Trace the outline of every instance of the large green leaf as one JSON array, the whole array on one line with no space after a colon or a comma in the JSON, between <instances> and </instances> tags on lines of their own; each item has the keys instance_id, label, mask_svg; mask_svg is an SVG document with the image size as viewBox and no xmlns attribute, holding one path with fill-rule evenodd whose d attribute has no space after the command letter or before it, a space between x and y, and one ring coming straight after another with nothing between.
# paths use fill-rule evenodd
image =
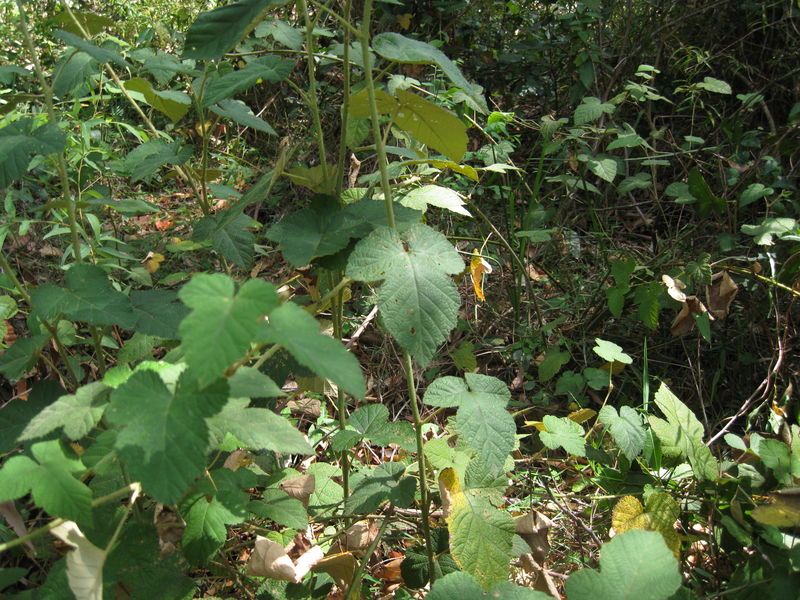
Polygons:
<instances>
[{"instance_id":1,"label":"large green leaf","mask_svg":"<svg viewBox=\"0 0 800 600\"><path fill-rule=\"evenodd\" d=\"M625 456L631 461L641 452L644 447L646 436L646 432L642 424L641 416L633 408L626 406L621 406L618 414L617 409L609 405L604 405L601 409L598 416L599 421L608 426L612 435Z\"/></svg>"},{"instance_id":2,"label":"large green leaf","mask_svg":"<svg viewBox=\"0 0 800 600\"><path fill-rule=\"evenodd\" d=\"M205 419L219 413L228 398L228 384L222 379L202 390L198 389L197 382L186 372L180 377L173 395L155 371L138 371L112 393L110 405L106 411L106 418L112 423L122 427L115 444L120 458L125 464L131 477L142 482L143 490L163 504L173 504L181 498L189 486L205 467L209 433Z\"/></svg>"},{"instance_id":3,"label":"large green leaf","mask_svg":"<svg viewBox=\"0 0 800 600\"><path fill-rule=\"evenodd\" d=\"M688 459L698 479L715 479L718 474L718 466L716 461L708 448L703 442L704 428L691 410L676 397L666 385L662 383L655 395L655 403L666 417L666 420L653 416L648 419L651 427L661 443L663 453L667 456L678 456Z\"/></svg>"},{"instance_id":4,"label":"large green leaf","mask_svg":"<svg viewBox=\"0 0 800 600\"><path fill-rule=\"evenodd\" d=\"M53 91L59 98L63 98L87 82L90 77L99 71L101 67L99 63L87 53L70 49L63 55L54 68L53 73Z\"/></svg>"},{"instance_id":5,"label":"large green leaf","mask_svg":"<svg viewBox=\"0 0 800 600\"><path fill-rule=\"evenodd\" d=\"M473 449L478 460L486 465L490 473L496 473L500 471L515 445L516 426L513 418L505 409L503 404L499 404L490 397L474 394L474 398L469 401L463 402L457 412L457 431L467 444Z\"/></svg>"},{"instance_id":6,"label":"large green leaf","mask_svg":"<svg viewBox=\"0 0 800 600\"><path fill-rule=\"evenodd\" d=\"M464 269L463 261L444 235L424 225L416 224L401 234L389 228L377 229L357 244L348 262L347 276L360 281L383 281L378 294L378 303L385 326L403 348L409 351L422 366L427 365L433 357L438 345L444 342L455 325L460 299L457 289L448 275L459 273Z\"/></svg>"},{"instance_id":7,"label":"large green leaf","mask_svg":"<svg viewBox=\"0 0 800 600\"><path fill-rule=\"evenodd\" d=\"M427 600L532 600L552 600L552 596L532 589L518 586L509 582L502 582L498 584L490 591L485 593L479 584L470 574L463 572L453 572L437 579L426 597Z\"/></svg>"},{"instance_id":8,"label":"large green leaf","mask_svg":"<svg viewBox=\"0 0 800 600\"><path fill-rule=\"evenodd\" d=\"M105 409L109 393L109 388L101 382L93 382L78 388L74 394L61 396L57 401L48 406L33 418L20 435L18 439L22 441L43 437L52 431L62 427L67 438L71 440L77 440L85 436L99 421Z\"/></svg>"},{"instance_id":9,"label":"large green leaf","mask_svg":"<svg viewBox=\"0 0 800 600\"><path fill-rule=\"evenodd\" d=\"M185 556L195 564L206 563L227 539L227 525L241 523L248 517L249 494L245 491L256 484L255 474L246 469L240 469L235 472L225 469L218 469L209 474L210 479L202 479L188 498L181 503L180 512L186 524L182 538L182 546Z\"/></svg>"},{"instance_id":10,"label":"large green leaf","mask_svg":"<svg viewBox=\"0 0 800 600\"><path fill-rule=\"evenodd\" d=\"M460 162L466 152L468 137L466 132L467 128L458 118L455 114L411 92L397 89L397 94L400 104L393 116L396 124L410 133L418 140L456 162Z\"/></svg>"},{"instance_id":11,"label":"large green leaf","mask_svg":"<svg viewBox=\"0 0 800 600\"><path fill-rule=\"evenodd\" d=\"M49 338L49 335L39 335L29 338L23 338L18 340L0 356L0 371L10 382L15 382L24 376L26 372L32 368L38 359L40 352Z\"/></svg>"},{"instance_id":12,"label":"large green leaf","mask_svg":"<svg viewBox=\"0 0 800 600\"><path fill-rule=\"evenodd\" d=\"M442 52L437 48L427 43L408 38L398 33L388 32L376 35L372 41L372 47L377 53L386 59L402 63L423 64L435 64L441 69L454 85L462 89L472 100L482 113L488 112L486 102L478 87L468 82L461 73L457 66Z\"/></svg>"},{"instance_id":13,"label":"large green leaf","mask_svg":"<svg viewBox=\"0 0 800 600\"><path fill-rule=\"evenodd\" d=\"M188 313L188 309L177 300L177 293L171 290L140 290L131 292L130 299L136 319L133 329L138 333L170 339L179 339L179 324Z\"/></svg>"},{"instance_id":14,"label":"large green leaf","mask_svg":"<svg viewBox=\"0 0 800 600\"><path fill-rule=\"evenodd\" d=\"M363 469L352 474L350 481L351 493L346 499L345 504L346 514L365 514L375 511L383 502L390 501L394 507L407 508L413 503L416 486L416 478L405 475L405 467L401 463L391 462L386 462L376 467Z\"/></svg>"},{"instance_id":15,"label":"large green leaf","mask_svg":"<svg viewBox=\"0 0 800 600\"><path fill-rule=\"evenodd\" d=\"M665 600L671 597L681 584L681 577L676 559L665 543L661 535L653 531L634 530L616 536L602 547L600 554L600 572L593 569L582 569L572 574L567 581L566 590L570 600Z\"/></svg>"},{"instance_id":16,"label":"large green leaf","mask_svg":"<svg viewBox=\"0 0 800 600\"><path fill-rule=\"evenodd\" d=\"M579 456L585 456L585 443L583 438L584 432L581 426L567 417L556 417L552 415L546 415L543 419L545 430L540 432L540 438L543 444L548 448L553 449L562 448L572 455Z\"/></svg>"},{"instance_id":17,"label":"large green leaf","mask_svg":"<svg viewBox=\"0 0 800 600\"><path fill-rule=\"evenodd\" d=\"M221 57L234 46L261 21L264 15L271 7L284 4L286 0L242 0L220 7L210 11L201 13L190 27L186 35L183 57L198 59L213 59Z\"/></svg>"},{"instance_id":18,"label":"large green leaf","mask_svg":"<svg viewBox=\"0 0 800 600\"><path fill-rule=\"evenodd\" d=\"M400 201L401 204L413 209L425 212L428 206L434 206L446 209L456 213L468 216L472 216L464 206L464 201L460 195L451 189L436 185L423 185L408 192Z\"/></svg>"},{"instance_id":19,"label":"large green leaf","mask_svg":"<svg viewBox=\"0 0 800 600\"><path fill-rule=\"evenodd\" d=\"M443 407L457 407L467 402L485 399L490 399L502 407L506 406L511 397L510 393L506 385L497 378L476 373L466 373L464 380L451 376L446 376L438 378L431 383L424 394L423 401L430 406Z\"/></svg>"},{"instance_id":20,"label":"large green leaf","mask_svg":"<svg viewBox=\"0 0 800 600\"><path fill-rule=\"evenodd\" d=\"M239 124L270 135L278 135L269 123L254 115L248 106L239 100L226 99L208 108L210 111L224 118L227 118Z\"/></svg>"},{"instance_id":21,"label":"large green leaf","mask_svg":"<svg viewBox=\"0 0 800 600\"><path fill-rule=\"evenodd\" d=\"M66 144L66 136L57 125L51 122L34 129L34 118L23 118L0 129L0 189L5 188L24 175L33 156L39 154L51 154L63 151Z\"/></svg>"},{"instance_id":22,"label":"large green leaf","mask_svg":"<svg viewBox=\"0 0 800 600\"><path fill-rule=\"evenodd\" d=\"M148 182L159 168L167 164L178 165L183 164L192 156L193 146L182 146L178 141L169 143L161 140L153 140L144 143L128 153L122 163L122 169L131 176L132 183L141 180Z\"/></svg>"},{"instance_id":23,"label":"large green leaf","mask_svg":"<svg viewBox=\"0 0 800 600\"><path fill-rule=\"evenodd\" d=\"M191 99L186 93L170 90L160 91L154 89L149 81L141 78L136 78L125 82L123 85L127 90L141 93L146 103L156 110L166 115L174 124L178 121L188 112L191 107Z\"/></svg>"},{"instance_id":24,"label":"large green leaf","mask_svg":"<svg viewBox=\"0 0 800 600\"><path fill-rule=\"evenodd\" d=\"M250 501L248 508L256 517L269 519L281 525L298 530L305 530L308 525L308 520L306 509L298 499L290 497L287 493L282 490L273 488L268 488L263 491L261 500Z\"/></svg>"},{"instance_id":25,"label":"large green leaf","mask_svg":"<svg viewBox=\"0 0 800 600\"><path fill-rule=\"evenodd\" d=\"M235 294L233 281L224 274L197 274L179 292L180 299L193 310L182 322L179 329L182 337L186 361L195 373L201 385L205 385L223 374L225 370L246 354L259 331L264 327L264 316L270 313L280 302L273 285L258 279L248 280Z\"/></svg>"},{"instance_id":26,"label":"large green leaf","mask_svg":"<svg viewBox=\"0 0 800 600\"><path fill-rule=\"evenodd\" d=\"M276 452L308 455L314 453L304 437L286 418L265 408L248 407L250 400L244 398L230 398L220 413L206 420L213 439L220 443L228 433L234 436L243 447L254 450L268 450Z\"/></svg>"},{"instance_id":27,"label":"large green leaf","mask_svg":"<svg viewBox=\"0 0 800 600\"><path fill-rule=\"evenodd\" d=\"M596 120L603 114L612 114L616 109L615 105L610 103L602 103L597 97L586 97L578 107L574 110L574 124L577 126Z\"/></svg>"},{"instance_id":28,"label":"large green leaf","mask_svg":"<svg viewBox=\"0 0 800 600\"><path fill-rule=\"evenodd\" d=\"M53 31L53 36L64 41L67 44L89 55L98 61L104 63L113 63L126 69L133 66L121 56L118 52L105 48L103 48L91 43L76 35L62 30L57 30Z\"/></svg>"},{"instance_id":29,"label":"large green leaf","mask_svg":"<svg viewBox=\"0 0 800 600\"><path fill-rule=\"evenodd\" d=\"M27 400L15 399L5 404L0 412L0 454L4 454L18 445L18 437L34 417L65 393L63 389L57 382L50 380L41 380L35 383Z\"/></svg>"},{"instance_id":30,"label":"large green leaf","mask_svg":"<svg viewBox=\"0 0 800 600\"><path fill-rule=\"evenodd\" d=\"M366 392L363 376L357 358L345 349L341 342L319 332L319 323L298 305L288 302L272 312L269 318L269 325L261 339L266 342L279 344L289 351L300 364L309 368L321 377L332 381L348 393L358 398L363 398Z\"/></svg>"},{"instance_id":31,"label":"large green leaf","mask_svg":"<svg viewBox=\"0 0 800 600\"><path fill-rule=\"evenodd\" d=\"M238 207L234 206L229 209L202 218L194 225L192 239L198 241L211 240L213 248L224 257L242 268L249 268L252 264L254 253L255 235L247 229L259 225L253 219L241 212Z\"/></svg>"},{"instance_id":32,"label":"large green leaf","mask_svg":"<svg viewBox=\"0 0 800 600\"><path fill-rule=\"evenodd\" d=\"M474 577L480 585L485 589L507 579L511 554L512 542L515 532L515 526L512 516L506 511L497 509L480 496L458 492L454 496L453 510L447 520L450 533L450 545L452 556L462 569Z\"/></svg>"},{"instance_id":33,"label":"large green leaf","mask_svg":"<svg viewBox=\"0 0 800 600\"><path fill-rule=\"evenodd\" d=\"M176 74L181 73L192 74L196 71L191 65L194 61L189 61L183 62L173 55L160 50L154 50L150 48L140 48L133 51L129 54L131 58L142 63L144 69L154 76L157 82L163 86L168 84Z\"/></svg>"},{"instance_id":34,"label":"large green leaf","mask_svg":"<svg viewBox=\"0 0 800 600\"><path fill-rule=\"evenodd\" d=\"M276 82L286 78L291 74L293 67L293 62L274 55L269 55L254 60L248 63L245 68L227 73L208 84L204 91L201 103L201 107L208 107L231 97L250 88L260 80Z\"/></svg>"},{"instance_id":35,"label":"large green leaf","mask_svg":"<svg viewBox=\"0 0 800 600\"><path fill-rule=\"evenodd\" d=\"M701 217L706 217L712 212L723 214L727 205L725 199L714 195L698 167L694 167L690 172L688 176L688 187L689 193L697 199L698 213Z\"/></svg>"},{"instance_id":36,"label":"large green leaf","mask_svg":"<svg viewBox=\"0 0 800 600\"><path fill-rule=\"evenodd\" d=\"M135 316L128 297L114 289L105 271L98 266L86 264L77 264L70 268L65 277L66 287L60 287L50 283L46 283L33 290L31 297L32 305L41 318L51 320L61 315L71 320L82 321L96 325L118 325L126 329L131 329L135 322Z\"/></svg>"}]
</instances>

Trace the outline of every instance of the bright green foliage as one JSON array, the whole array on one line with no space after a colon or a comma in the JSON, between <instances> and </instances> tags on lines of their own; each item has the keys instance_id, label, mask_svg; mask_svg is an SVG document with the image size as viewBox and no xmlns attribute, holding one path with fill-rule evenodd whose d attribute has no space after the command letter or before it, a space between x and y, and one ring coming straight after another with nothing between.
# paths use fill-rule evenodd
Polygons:
<instances>
[{"instance_id":1,"label":"bright green foliage","mask_svg":"<svg viewBox=\"0 0 800 600\"><path fill-rule=\"evenodd\" d=\"M357 359L343 347L340 341L320 333L318 322L300 307L292 303L287 303L270 313L268 329L261 334L261 341L279 344L288 350L299 363L311 369L319 376L332 381L348 393L358 398L363 398L366 392L363 376Z\"/></svg>"},{"instance_id":2,"label":"bright green foliage","mask_svg":"<svg viewBox=\"0 0 800 600\"><path fill-rule=\"evenodd\" d=\"M603 157L598 157L590 159L587 164L590 171L602 179L610 183L613 182L617 174L617 163L613 158Z\"/></svg>"},{"instance_id":3,"label":"bright green foliage","mask_svg":"<svg viewBox=\"0 0 800 600\"><path fill-rule=\"evenodd\" d=\"M660 282L652 282L635 288L635 301L638 305L638 317L648 328L655 329L658 325L660 309L661 309L662 286Z\"/></svg>"},{"instance_id":4,"label":"bright green foliage","mask_svg":"<svg viewBox=\"0 0 800 600\"><path fill-rule=\"evenodd\" d=\"M212 59L219 58L233 47L239 40L256 26L269 8L282 4L283 0L241 0L200 14L186 34L185 46L183 54L183 58L206 59Z\"/></svg>"},{"instance_id":5,"label":"bright green foliage","mask_svg":"<svg viewBox=\"0 0 800 600\"><path fill-rule=\"evenodd\" d=\"M798 221L792 218L766 218L761 221L759 225L749 225L745 224L741 226L742 233L753 237L756 244L764 246L768 246L773 245L775 235L779 238L785 235L793 233L798 227Z\"/></svg>"},{"instance_id":6,"label":"bright green foliage","mask_svg":"<svg viewBox=\"0 0 800 600\"><path fill-rule=\"evenodd\" d=\"M207 420L212 436L218 443L222 442L228 433L235 437L241 447L256 450L271 450L275 452L301 454L311 454L312 450L299 431L292 426L287 419L265 408L248 407L248 398L231 398L220 412Z\"/></svg>"},{"instance_id":7,"label":"bright green foliage","mask_svg":"<svg viewBox=\"0 0 800 600\"><path fill-rule=\"evenodd\" d=\"M0 502L20 498L30 491L36 504L53 516L90 524L92 517L91 507L92 493L87 486L73 477L72 473L80 472L85 469L80 461L58 440L40 442L32 445L30 450L34 460L25 455L15 456L7 460L0 471Z\"/></svg>"},{"instance_id":8,"label":"bright green foliage","mask_svg":"<svg viewBox=\"0 0 800 600\"><path fill-rule=\"evenodd\" d=\"M281 525L302 531L308 526L308 520L305 508L299 500L290 497L284 491L273 488L264 489L260 500L251 501L248 506L248 510L258 517L269 519Z\"/></svg>"},{"instance_id":9,"label":"bright green foliage","mask_svg":"<svg viewBox=\"0 0 800 600\"><path fill-rule=\"evenodd\" d=\"M125 172L130 174L132 182L141 181L149 182L158 170L166 164L181 165L191 157L193 149L191 146L182 146L179 141L169 143L161 140L152 140L141 145L128 153L121 166Z\"/></svg>"},{"instance_id":10,"label":"bright green foliage","mask_svg":"<svg viewBox=\"0 0 800 600\"><path fill-rule=\"evenodd\" d=\"M367 468L352 474L351 479L351 493L346 499L345 504L346 512L350 514L365 514L373 512L384 502L389 501L395 506L402 508L408 508L413 503L416 486L416 478L409 476L405 476L405 466L395 462L386 462L374 468Z\"/></svg>"},{"instance_id":11,"label":"bright green foliage","mask_svg":"<svg viewBox=\"0 0 800 600\"><path fill-rule=\"evenodd\" d=\"M598 417L599 421L608 426L611 433L623 454L631 461L640 454L644 446L646 438L646 432L642 424L641 417L637 411L628 406L622 406L617 414L617 409L610 405L606 405L601 408Z\"/></svg>"},{"instance_id":12,"label":"bright green foliage","mask_svg":"<svg viewBox=\"0 0 800 600\"><path fill-rule=\"evenodd\" d=\"M177 293L169 290L133 290L130 295L130 300L136 321L132 328L138 333L170 339L176 339L180 338L179 329L180 323L189 311L183 304L177 301Z\"/></svg>"},{"instance_id":13,"label":"bright green foliage","mask_svg":"<svg viewBox=\"0 0 800 600\"><path fill-rule=\"evenodd\" d=\"M48 283L41 285L32 292L31 297L33 306L40 318L53 319L62 316L75 321L83 321L96 325L118 325L127 329L133 328L135 317L128 297L113 288L104 270L94 265L79 264L70 268L65 277L66 287L61 287Z\"/></svg>"},{"instance_id":14,"label":"bright green foliage","mask_svg":"<svg viewBox=\"0 0 800 600\"><path fill-rule=\"evenodd\" d=\"M219 413L228 398L228 384L221 379L202 390L198 389L198 383L185 371L178 382L173 395L156 372L141 371L134 374L111 394L111 403L106 412L106 417L110 422L122 427L115 444L120 458L126 463L131 477L142 482L143 490L164 504L172 504L179 500L191 483L205 468L208 445L208 430L205 419Z\"/></svg>"},{"instance_id":15,"label":"bright green foliage","mask_svg":"<svg viewBox=\"0 0 800 600\"><path fill-rule=\"evenodd\" d=\"M272 398L284 395L280 387L268 376L252 367L240 367L228 380L230 388L230 397L235 398L245 397L248 398Z\"/></svg>"},{"instance_id":16,"label":"bright green foliage","mask_svg":"<svg viewBox=\"0 0 800 600\"><path fill-rule=\"evenodd\" d=\"M66 143L66 137L57 124L49 123L36 128L34 118L23 118L0 129L0 189L5 188L24 175L33 156L39 154L48 154L61 152L64 148Z\"/></svg>"},{"instance_id":17,"label":"bright green foliage","mask_svg":"<svg viewBox=\"0 0 800 600\"><path fill-rule=\"evenodd\" d=\"M104 411L108 400L109 390L102 382L93 382L78 389L75 394L61 396L58 400L37 414L29 423L19 437L19 441L23 441L43 437L52 431L62 427L67 438L71 440L77 440L88 434L100 419Z\"/></svg>"},{"instance_id":18,"label":"bright green foliage","mask_svg":"<svg viewBox=\"0 0 800 600\"><path fill-rule=\"evenodd\" d=\"M581 426L567 417L556 417L552 415L547 415L542 419L546 430L539 433L540 439L545 446L551 449L563 448L567 452L576 456L585 456L585 443L583 438L584 432Z\"/></svg>"},{"instance_id":19,"label":"bright green foliage","mask_svg":"<svg viewBox=\"0 0 800 600\"><path fill-rule=\"evenodd\" d=\"M348 429L342 430L336 433L331 442L332 450L339 451L351 448L364 439L370 440L379 445L387 445L393 432L389 422L389 412L387 407L381 404L371 404L358 409L351 414L348 423Z\"/></svg>"},{"instance_id":20,"label":"bright green foliage","mask_svg":"<svg viewBox=\"0 0 800 600\"><path fill-rule=\"evenodd\" d=\"M492 400L504 407L512 397L506 385L497 378L476 373L466 373L463 379L451 376L446 376L438 378L429 385L422 400L430 406L441 407L455 407L460 406L464 403L479 399Z\"/></svg>"},{"instance_id":21,"label":"bright green foliage","mask_svg":"<svg viewBox=\"0 0 800 600\"><path fill-rule=\"evenodd\" d=\"M124 86L127 90L140 93L143 97L146 103L154 109L164 114L174 123L180 120L190 110L192 102L190 96L182 92L169 90L161 91L154 89L149 81L141 78L136 78L125 82Z\"/></svg>"},{"instance_id":22,"label":"bright green foliage","mask_svg":"<svg viewBox=\"0 0 800 600\"><path fill-rule=\"evenodd\" d=\"M242 523L248 516L249 495L246 490L256 484L256 476L248 469L240 469L235 472L225 469L219 469L209 473L210 479L203 479L196 485L192 494L180 504L180 512L186 524L182 539L184 553L188 559L196 563L203 563L210 559L220 546L224 543L227 536L226 525Z\"/></svg>"},{"instance_id":23,"label":"bright green foliage","mask_svg":"<svg viewBox=\"0 0 800 600\"><path fill-rule=\"evenodd\" d=\"M272 55L250 61L243 69L227 73L209 84L204 91L201 104L205 108L233 96L250 88L260 80L276 82L284 79L291 73L293 66L292 62Z\"/></svg>"},{"instance_id":24,"label":"bright green foliage","mask_svg":"<svg viewBox=\"0 0 800 600\"><path fill-rule=\"evenodd\" d=\"M213 248L233 263L243 268L249 268L253 261L255 237L248 229L258 226L257 222L241 212L241 207L232 207L232 208L199 219L194 227L192 239L196 241L211 240Z\"/></svg>"},{"instance_id":25,"label":"bright green foliage","mask_svg":"<svg viewBox=\"0 0 800 600\"><path fill-rule=\"evenodd\" d=\"M61 30L55 30L53 33L54 37L62 40L69 45L89 55L96 60L102 63L113 63L121 67L127 68L132 66L129 62L124 59L120 54L107 48L102 48L85 40L74 34Z\"/></svg>"},{"instance_id":26,"label":"bright green foliage","mask_svg":"<svg viewBox=\"0 0 800 600\"><path fill-rule=\"evenodd\" d=\"M180 331L185 349L185 357L190 369L196 371L199 384L205 385L220 377L228 367L244 356L258 333L265 328L264 317L277 307L279 299L273 285L261 280L249 280L235 293L233 280L222 274L197 274L179 292L180 299L193 311L181 322Z\"/></svg>"},{"instance_id":27,"label":"bright green foliage","mask_svg":"<svg viewBox=\"0 0 800 600\"><path fill-rule=\"evenodd\" d=\"M420 365L428 365L436 350L456 324L456 316L460 301L457 289L448 276L463 271L463 261L443 235L424 225L414 225L401 234L388 228L378 229L356 245L348 263L347 276L360 281L383 281L378 294L378 303L385 326L403 348L410 352Z\"/></svg>"},{"instance_id":28,"label":"bright green foliage","mask_svg":"<svg viewBox=\"0 0 800 600\"><path fill-rule=\"evenodd\" d=\"M681 583L681 578L674 555L667 547L661 535L655 532L635 530L617 536L602 546L600 557L600 572L593 569L583 569L575 573L567 580L566 589L569 600L666 600L677 590Z\"/></svg>"},{"instance_id":29,"label":"bright green foliage","mask_svg":"<svg viewBox=\"0 0 800 600\"><path fill-rule=\"evenodd\" d=\"M574 110L574 124L577 126L597 120L602 114L613 114L616 108L613 104L607 103L602 103L598 98L592 97L586 97L580 105Z\"/></svg>"},{"instance_id":30,"label":"bright green foliage","mask_svg":"<svg viewBox=\"0 0 800 600\"><path fill-rule=\"evenodd\" d=\"M508 582L502 582L498 584L490 591L486 593L472 576L464 572L454 572L437 579L426 598L430 600L452 600L456 598L460 600L487 600L491 599L504 600L552 600L552 597L544 593L512 584Z\"/></svg>"},{"instance_id":31,"label":"bright green foliage","mask_svg":"<svg viewBox=\"0 0 800 600\"><path fill-rule=\"evenodd\" d=\"M411 92L397 89L397 96L400 102L398 109L393 115L395 123L413 135L416 139L443 154L454 161L459 162L466 151L467 141L466 128L454 114L427 100Z\"/></svg>"},{"instance_id":32,"label":"bright green foliage","mask_svg":"<svg viewBox=\"0 0 800 600\"><path fill-rule=\"evenodd\" d=\"M703 442L704 429L702 425L689 408L678 399L663 382L655 396L655 403L666 417L666 420L652 416L648 418L651 427L661 443L664 455L682 457L688 459L698 479L716 479L718 474L718 465L710 450Z\"/></svg>"},{"instance_id":33,"label":"bright green foliage","mask_svg":"<svg viewBox=\"0 0 800 600\"><path fill-rule=\"evenodd\" d=\"M459 492L448 520L451 553L461 568L472 576L485 590L497 583L506 580L508 575L510 555L515 528L513 519L508 512L494 508L486 499L467 493Z\"/></svg>"},{"instance_id":34,"label":"bright green foliage","mask_svg":"<svg viewBox=\"0 0 800 600\"><path fill-rule=\"evenodd\" d=\"M448 188L436 185L424 185L410 191L400 200L401 204L410 208L424 212L428 206L434 206L446 209L462 215L471 216L469 212L464 206L464 200L454 191Z\"/></svg>"},{"instance_id":35,"label":"bright green foliage","mask_svg":"<svg viewBox=\"0 0 800 600\"><path fill-rule=\"evenodd\" d=\"M475 398L462 404L457 413L457 430L459 434L475 453L475 460L483 462L492 473L498 472L503 466L515 443L516 426L514 420L504 407L504 404L499 404L490 397L484 397L477 394Z\"/></svg>"},{"instance_id":36,"label":"bright green foliage","mask_svg":"<svg viewBox=\"0 0 800 600\"><path fill-rule=\"evenodd\" d=\"M622 348L612 342L596 338L593 350L596 354L605 360L610 363L617 362L624 364L632 364L632 359L630 356L623 352Z\"/></svg>"},{"instance_id":37,"label":"bright green foliage","mask_svg":"<svg viewBox=\"0 0 800 600\"><path fill-rule=\"evenodd\" d=\"M373 37L372 47L378 54L387 59L401 63L424 64L436 64L453 83L467 94L476 109L484 113L488 112L486 102L478 87L471 84L465 79L456 65L443 53L437 48L424 42L408 38L400 34L392 32L386 32Z\"/></svg>"}]
</instances>

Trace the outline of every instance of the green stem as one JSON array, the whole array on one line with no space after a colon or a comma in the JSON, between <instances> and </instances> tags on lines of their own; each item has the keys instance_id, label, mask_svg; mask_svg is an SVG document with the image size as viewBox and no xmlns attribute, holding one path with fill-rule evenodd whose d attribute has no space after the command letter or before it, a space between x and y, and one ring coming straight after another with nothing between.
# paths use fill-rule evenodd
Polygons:
<instances>
[{"instance_id":1,"label":"green stem","mask_svg":"<svg viewBox=\"0 0 800 600\"><path fill-rule=\"evenodd\" d=\"M327 183L329 177L324 132L320 116L316 75L316 66L314 58L314 38L313 34L314 22L308 10L305 0L298 0L297 8L304 15L306 26L305 32L306 38L306 54L309 86L306 97L311 114L317 139L319 158L323 173L323 178Z\"/></svg>"},{"instance_id":2,"label":"green stem","mask_svg":"<svg viewBox=\"0 0 800 600\"><path fill-rule=\"evenodd\" d=\"M340 119L341 117L339 149L337 164L336 185L337 197L341 198L341 194L343 187L345 165L347 154L347 147L346 143L351 80L350 55L351 33L349 29L344 29L344 35L343 58L343 100L340 109ZM351 16L352 4L352 0L345 1L344 18L349 23Z\"/></svg>"},{"instance_id":3,"label":"green stem","mask_svg":"<svg viewBox=\"0 0 800 600\"><path fill-rule=\"evenodd\" d=\"M382 522L378 532L375 538L367 549L358 567L355 572L344 600L354 600L361 597L361 580L369 560L375 551L377 546L386 530L388 525L392 518L394 511L394 507L390 505Z\"/></svg>"}]
</instances>

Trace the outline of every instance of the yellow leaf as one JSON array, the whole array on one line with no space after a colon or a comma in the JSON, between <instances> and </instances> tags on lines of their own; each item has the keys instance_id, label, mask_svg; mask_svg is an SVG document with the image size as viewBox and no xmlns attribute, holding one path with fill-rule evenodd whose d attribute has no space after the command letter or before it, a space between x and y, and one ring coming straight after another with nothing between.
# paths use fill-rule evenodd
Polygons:
<instances>
[{"instance_id":1,"label":"yellow leaf","mask_svg":"<svg viewBox=\"0 0 800 600\"><path fill-rule=\"evenodd\" d=\"M485 296L483 290L483 279L486 274L490 274L492 271L492 267L480 254L477 249L474 249L472 257L470 261L470 273L475 293L477 298L482 301L485 301Z\"/></svg>"},{"instance_id":2,"label":"yellow leaf","mask_svg":"<svg viewBox=\"0 0 800 600\"><path fill-rule=\"evenodd\" d=\"M411 25L413 15L410 13L400 14L396 15L396 20L398 25L404 30L408 30Z\"/></svg>"},{"instance_id":3,"label":"yellow leaf","mask_svg":"<svg viewBox=\"0 0 800 600\"><path fill-rule=\"evenodd\" d=\"M635 519L644 513L644 508L639 500L632 496L625 496L618 501L613 510L612 515L612 526L617 534L625 533L631 529Z\"/></svg>"},{"instance_id":4,"label":"yellow leaf","mask_svg":"<svg viewBox=\"0 0 800 600\"><path fill-rule=\"evenodd\" d=\"M592 409L587 408L583 408L574 411L568 415L568 418L573 421L580 424L590 420L596 416L597 412Z\"/></svg>"},{"instance_id":5,"label":"yellow leaf","mask_svg":"<svg viewBox=\"0 0 800 600\"><path fill-rule=\"evenodd\" d=\"M525 426L531 427L535 427L538 431L546 431L546 429L542 421L526 421L528 420L524 421Z\"/></svg>"},{"instance_id":6,"label":"yellow leaf","mask_svg":"<svg viewBox=\"0 0 800 600\"><path fill-rule=\"evenodd\" d=\"M150 251L142 262L146 270L151 274L155 272L159 269L160 265L165 259L164 255Z\"/></svg>"}]
</instances>

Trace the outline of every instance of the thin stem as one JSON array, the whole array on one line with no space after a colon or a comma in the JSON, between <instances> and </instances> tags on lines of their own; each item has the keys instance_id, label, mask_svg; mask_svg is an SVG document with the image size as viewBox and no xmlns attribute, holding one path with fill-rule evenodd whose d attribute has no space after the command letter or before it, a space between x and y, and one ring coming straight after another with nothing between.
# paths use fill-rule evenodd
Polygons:
<instances>
[{"instance_id":1,"label":"thin stem","mask_svg":"<svg viewBox=\"0 0 800 600\"><path fill-rule=\"evenodd\" d=\"M351 80L350 55L351 33L349 29L344 29L344 35L343 58L343 100L340 109L340 133L339 150L337 163L336 184L337 197L341 198L341 193L343 188L344 172L347 153L347 147L346 143ZM348 0L345 2L344 17L348 23L351 17L352 1Z\"/></svg>"},{"instance_id":2,"label":"thin stem","mask_svg":"<svg viewBox=\"0 0 800 600\"><path fill-rule=\"evenodd\" d=\"M355 572L344 600L352 600L355 598L360 598L361 584L362 577L369 560L375 551L377 546L386 530L389 523L392 519L394 512L394 506L390 505L382 522L378 532L375 538L367 549L358 567Z\"/></svg>"},{"instance_id":3,"label":"thin stem","mask_svg":"<svg viewBox=\"0 0 800 600\"><path fill-rule=\"evenodd\" d=\"M329 177L324 132L321 121L318 98L318 87L316 79L316 65L313 50L314 38L313 34L314 22L308 10L305 0L298 0L298 10L304 15L306 26L305 32L306 38L306 54L309 86L306 98L313 122L316 135L320 163L323 173L323 179L327 182Z\"/></svg>"}]
</instances>

